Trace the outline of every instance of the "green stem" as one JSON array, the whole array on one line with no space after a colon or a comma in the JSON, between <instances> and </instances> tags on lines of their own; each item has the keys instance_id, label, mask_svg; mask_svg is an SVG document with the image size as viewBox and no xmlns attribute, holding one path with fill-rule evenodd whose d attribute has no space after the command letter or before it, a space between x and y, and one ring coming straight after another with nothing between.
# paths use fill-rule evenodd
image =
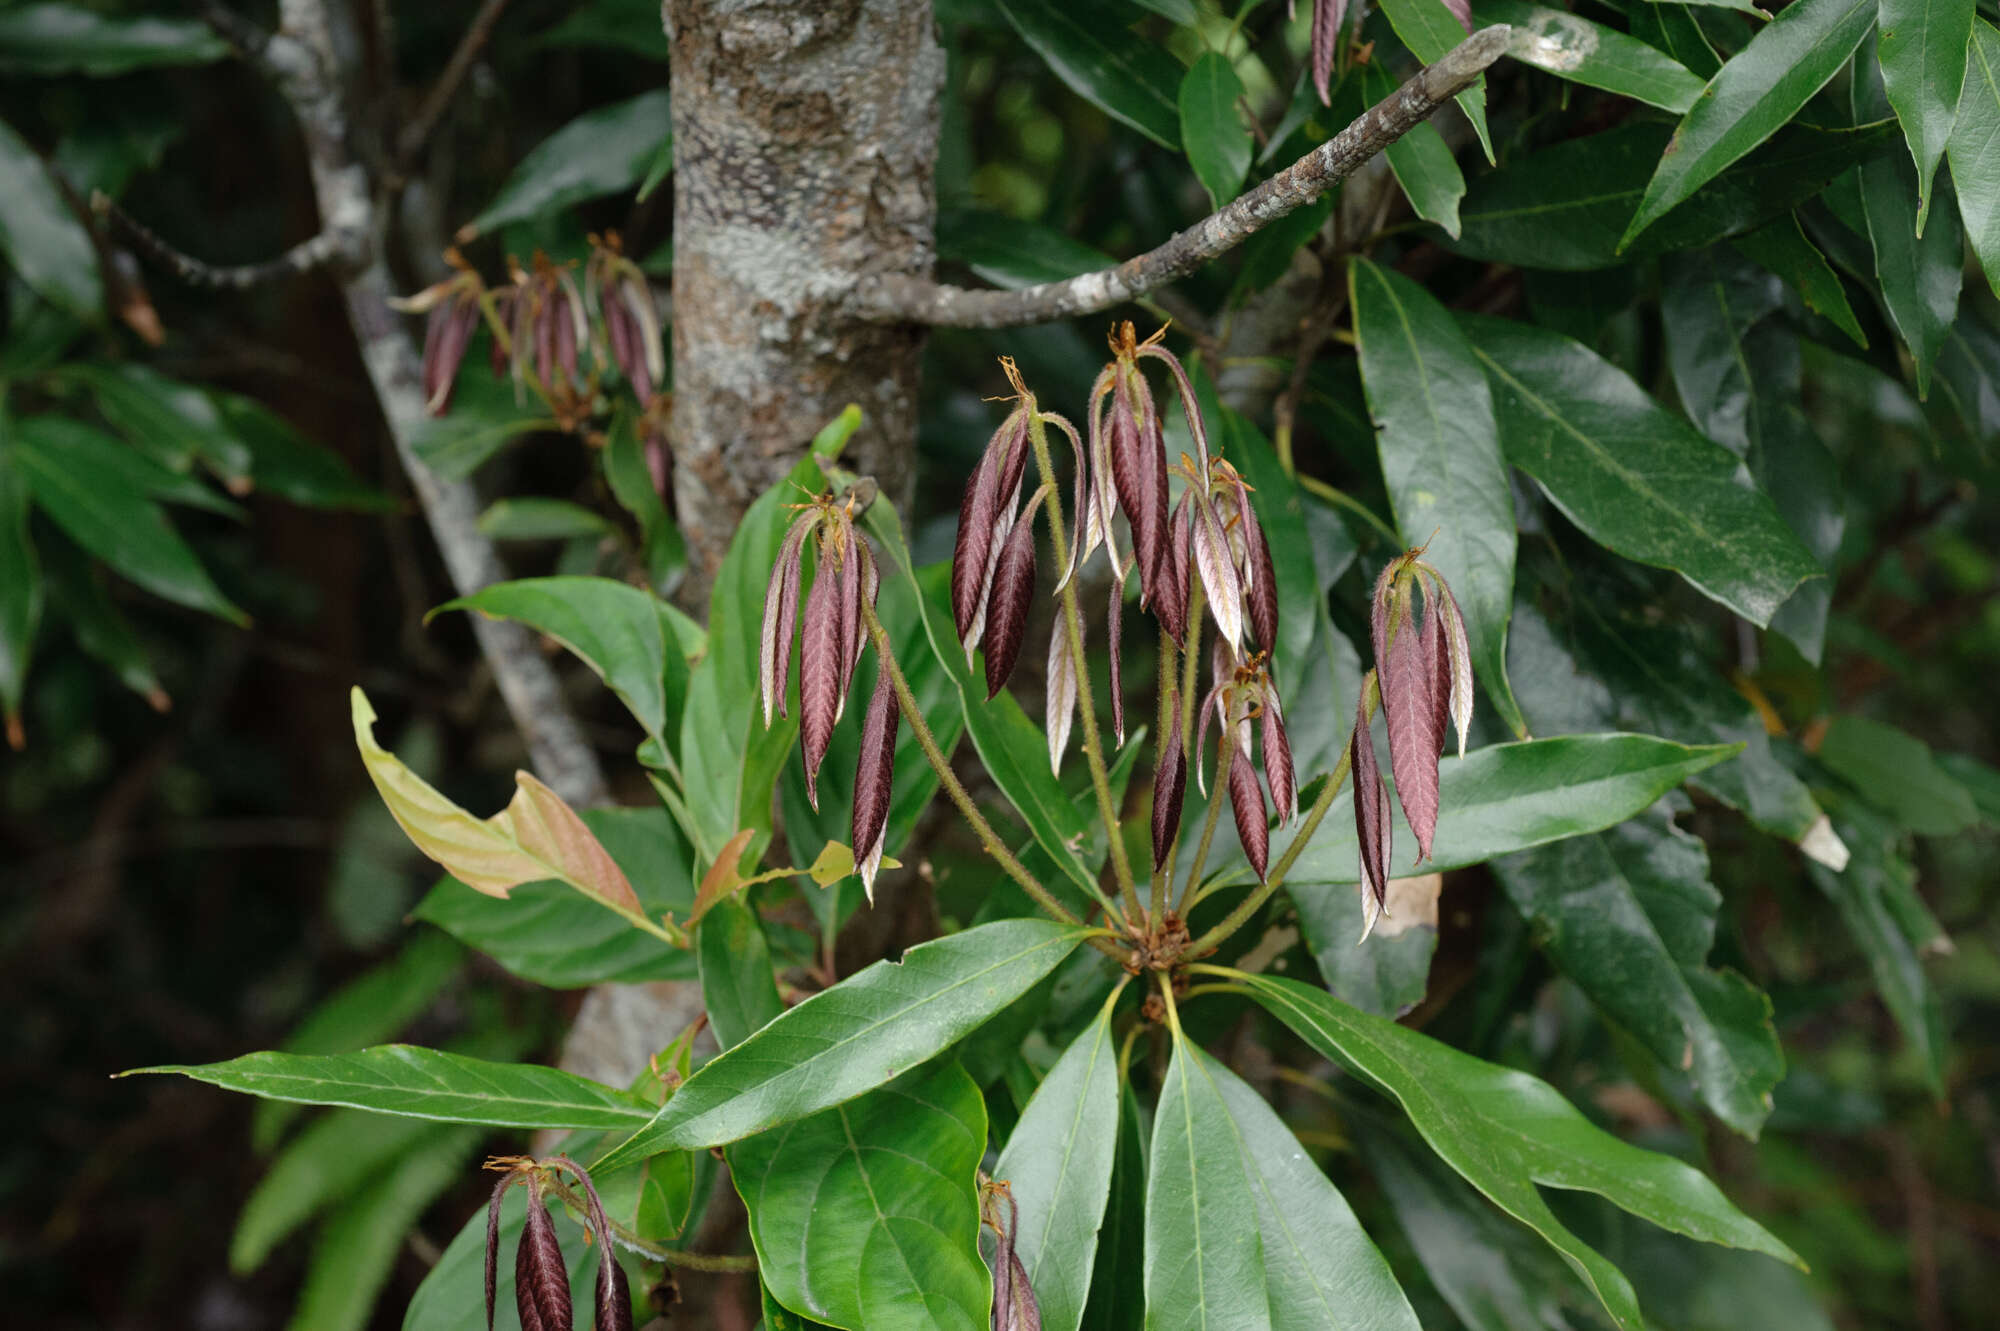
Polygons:
<instances>
[{"instance_id":1,"label":"green stem","mask_svg":"<svg viewBox=\"0 0 2000 1331\"><path fill-rule=\"evenodd\" d=\"M1082 619L1073 578L1065 583L1059 597L1063 608L1061 631L1067 633L1070 656L1078 677L1077 695L1083 733L1082 743L1100 815L1105 828L1126 921L1137 921L1141 912L1132 869L1111 792L1094 707L1093 694L1083 646ZM1042 484L1050 490L1045 506L1057 570L1068 571L1070 549L1043 416L1030 403L1029 432Z\"/></svg>"},{"instance_id":2,"label":"green stem","mask_svg":"<svg viewBox=\"0 0 2000 1331\"><path fill-rule=\"evenodd\" d=\"M1179 714L1173 736L1182 748L1183 762L1192 762L1193 748L1191 728L1195 703L1195 690L1201 639L1201 617L1205 608L1205 595L1199 579L1192 576L1186 624L1189 644L1181 659L1181 685L1178 700ZM1163 892L1176 881L1176 863L1178 858L1179 838L1177 833L1169 845L1163 879Z\"/></svg>"},{"instance_id":3,"label":"green stem","mask_svg":"<svg viewBox=\"0 0 2000 1331\"><path fill-rule=\"evenodd\" d=\"M924 718L890 645L888 634L865 596L862 600L863 621L877 652L880 668L887 670L904 720L910 726L944 790L968 822L988 855L1048 914L1062 923L1080 923L1076 916L1041 885L1001 841L960 782ZM1110 956L1122 957L1122 951L1102 937L1089 940ZM1110 903L1099 896L1100 903L1110 910Z\"/></svg>"},{"instance_id":4,"label":"green stem","mask_svg":"<svg viewBox=\"0 0 2000 1331\"><path fill-rule=\"evenodd\" d=\"M1308 475L1297 475L1297 482L1309 492L1331 504L1347 509L1363 519L1387 540L1392 546L1401 547L1402 537L1369 508L1341 490L1315 477Z\"/></svg>"},{"instance_id":5,"label":"green stem","mask_svg":"<svg viewBox=\"0 0 2000 1331\"><path fill-rule=\"evenodd\" d=\"M1230 769L1237 757L1234 730L1234 721L1225 723L1220 742L1216 784L1210 792L1203 830L1194 856L1182 885L1177 910L1184 916L1191 907L1192 889L1199 881L1218 824Z\"/></svg>"},{"instance_id":6,"label":"green stem","mask_svg":"<svg viewBox=\"0 0 2000 1331\"><path fill-rule=\"evenodd\" d=\"M1319 795L1303 820L1299 830L1263 883L1244 897L1223 920L1189 945L1184 955L1199 956L1211 952L1250 919L1283 884L1285 877L1317 829L1349 775L1353 750L1351 742L1345 749ZM1365 727L1370 723L1379 704L1379 689L1375 673L1372 669L1364 679L1361 709L1357 727Z\"/></svg>"},{"instance_id":7,"label":"green stem","mask_svg":"<svg viewBox=\"0 0 2000 1331\"><path fill-rule=\"evenodd\" d=\"M1156 753L1166 753L1166 745L1181 742L1178 727L1179 713L1178 703L1172 685L1177 675L1176 647L1169 631L1162 625L1159 632L1159 650L1157 692L1158 697ZM1153 865L1150 877L1150 919L1156 922L1165 917L1167 881L1166 863L1162 861Z\"/></svg>"}]
</instances>

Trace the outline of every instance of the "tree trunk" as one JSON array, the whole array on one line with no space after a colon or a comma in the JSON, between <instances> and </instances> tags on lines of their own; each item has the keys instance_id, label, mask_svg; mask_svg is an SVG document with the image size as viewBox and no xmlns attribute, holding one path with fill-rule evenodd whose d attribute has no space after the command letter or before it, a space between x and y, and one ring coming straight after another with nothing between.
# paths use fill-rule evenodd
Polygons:
<instances>
[{"instance_id":1,"label":"tree trunk","mask_svg":"<svg viewBox=\"0 0 2000 1331\"><path fill-rule=\"evenodd\" d=\"M856 470L874 475L892 500L907 499L912 471L921 329L865 323L849 314L847 298L861 280L884 273L928 277L933 267L934 169L944 62L928 0L666 0L665 17L671 39L675 145L673 438L677 514L690 550L692 591L703 594L748 503L786 474L817 430L849 403L859 404L865 420L845 455Z\"/></svg>"}]
</instances>

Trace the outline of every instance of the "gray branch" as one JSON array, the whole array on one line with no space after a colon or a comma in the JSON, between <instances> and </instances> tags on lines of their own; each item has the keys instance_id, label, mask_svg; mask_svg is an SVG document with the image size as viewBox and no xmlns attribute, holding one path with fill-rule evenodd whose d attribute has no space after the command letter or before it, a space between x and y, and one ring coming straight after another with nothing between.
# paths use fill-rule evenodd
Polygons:
<instances>
[{"instance_id":1,"label":"gray branch","mask_svg":"<svg viewBox=\"0 0 2000 1331\"><path fill-rule=\"evenodd\" d=\"M185 284L198 287L242 290L308 273L333 261L341 239L331 231L323 231L270 260L253 264L229 266L212 265L178 249L133 217L102 192L93 193L89 202L92 211L112 224L144 257Z\"/></svg>"},{"instance_id":2,"label":"gray branch","mask_svg":"<svg viewBox=\"0 0 2000 1331\"><path fill-rule=\"evenodd\" d=\"M382 219L367 172L351 151L346 109L337 77L325 0L280 0L281 31L266 35L238 16L213 4L203 9L211 25L276 84L300 124L329 255L326 263L338 280L357 342L395 445L457 591L467 595L510 576L491 541L477 529L478 501L471 485L438 476L413 450L425 416L421 364L415 346L388 302L395 289L382 252ZM532 764L551 788L572 804L602 803L608 791L598 760L564 701L556 675L529 632L520 625L475 615L471 623L512 718L526 741Z\"/></svg>"},{"instance_id":3,"label":"gray branch","mask_svg":"<svg viewBox=\"0 0 2000 1331\"><path fill-rule=\"evenodd\" d=\"M873 320L936 326L994 328L1040 323L1101 311L1140 297L1191 272L1247 240L1253 233L1310 203L1427 118L1444 103L1471 84L1508 49L1511 28L1494 24L1473 34L1315 150L1238 199L1150 251L1108 269L1012 291L971 290L898 275L880 276L856 293L862 315Z\"/></svg>"}]
</instances>

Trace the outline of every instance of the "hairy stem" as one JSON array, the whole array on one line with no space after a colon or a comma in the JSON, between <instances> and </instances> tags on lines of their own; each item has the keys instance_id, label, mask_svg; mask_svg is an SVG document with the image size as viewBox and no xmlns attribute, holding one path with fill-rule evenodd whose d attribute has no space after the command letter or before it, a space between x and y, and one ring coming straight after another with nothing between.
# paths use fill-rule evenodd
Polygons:
<instances>
[{"instance_id":1,"label":"hairy stem","mask_svg":"<svg viewBox=\"0 0 2000 1331\"><path fill-rule=\"evenodd\" d=\"M1071 660L1077 673L1077 691L1082 730L1082 743L1100 816L1105 828L1126 921L1138 921L1141 909L1117 811L1111 793L1094 706L1090 677L1084 652L1083 622L1076 595L1075 578L1065 580L1060 595L1063 621L1056 631L1066 632ZM1029 432L1041 481L1049 491L1045 505L1056 568L1066 570L1069 563L1069 545L1044 419L1030 401Z\"/></svg>"}]
</instances>

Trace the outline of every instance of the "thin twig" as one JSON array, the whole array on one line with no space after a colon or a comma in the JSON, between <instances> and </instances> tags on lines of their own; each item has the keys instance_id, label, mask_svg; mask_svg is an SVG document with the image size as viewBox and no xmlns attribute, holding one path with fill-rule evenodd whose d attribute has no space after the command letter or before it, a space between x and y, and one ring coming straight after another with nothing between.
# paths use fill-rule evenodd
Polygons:
<instances>
[{"instance_id":1,"label":"thin twig","mask_svg":"<svg viewBox=\"0 0 2000 1331\"><path fill-rule=\"evenodd\" d=\"M405 170L421 151L488 40L508 0L485 0L469 24L440 77L426 96L417 113L404 128L398 140L398 162Z\"/></svg>"},{"instance_id":2,"label":"thin twig","mask_svg":"<svg viewBox=\"0 0 2000 1331\"><path fill-rule=\"evenodd\" d=\"M860 315L879 322L907 322L934 326L995 328L1046 322L1096 312L1139 298L1236 247L1259 230L1310 203L1426 119L1447 100L1476 81L1507 49L1512 30L1504 24L1480 29L1300 161L1153 250L1111 268L1014 291L968 290L901 275L883 275L857 293Z\"/></svg>"},{"instance_id":3,"label":"thin twig","mask_svg":"<svg viewBox=\"0 0 2000 1331\"><path fill-rule=\"evenodd\" d=\"M259 263L223 267L207 263L181 251L127 213L100 190L90 196L91 211L113 225L140 254L183 283L197 287L242 290L306 274L331 262L338 255L340 237L326 230L289 249L276 258Z\"/></svg>"}]
</instances>

